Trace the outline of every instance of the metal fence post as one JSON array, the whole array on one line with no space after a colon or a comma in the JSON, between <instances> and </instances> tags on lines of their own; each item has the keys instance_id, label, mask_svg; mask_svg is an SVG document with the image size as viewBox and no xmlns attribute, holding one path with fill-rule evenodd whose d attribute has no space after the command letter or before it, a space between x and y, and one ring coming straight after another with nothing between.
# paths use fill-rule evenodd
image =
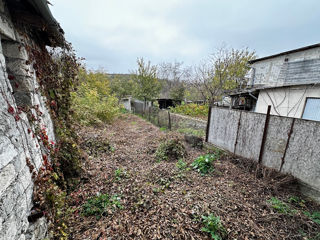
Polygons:
<instances>
[{"instance_id":1,"label":"metal fence post","mask_svg":"<svg viewBox=\"0 0 320 240\"><path fill-rule=\"evenodd\" d=\"M258 163L261 164L262 160L262 158L264 151L265 143L267 135L267 132L269 124L270 117L271 105L268 105L268 108L266 117L265 124L263 132L262 140L260 150Z\"/></svg>"},{"instance_id":2,"label":"metal fence post","mask_svg":"<svg viewBox=\"0 0 320 240\"><path fill-rule=\"evenodd\" d=\"M210 103L209 106L208 115L207 122L206 131L206 135L205 142L208 142L209 136L209 131L211 120L211 115L212 107Z\"/></svg>"}]
</instances>

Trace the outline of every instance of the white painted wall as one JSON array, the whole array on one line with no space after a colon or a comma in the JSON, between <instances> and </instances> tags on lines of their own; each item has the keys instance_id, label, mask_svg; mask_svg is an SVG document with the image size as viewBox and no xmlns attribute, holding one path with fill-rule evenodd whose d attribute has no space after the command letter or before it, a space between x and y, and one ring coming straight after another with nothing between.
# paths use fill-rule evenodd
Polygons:
<instances>
[{"instance_id":1,"label":"white painted wall","mask_svg":"<svg viewBox=\"0 0 320 240\"><path fill-rule=\"evenodd\" d=\"M301 86L297 86L285 87L270 89L261 90L258 99L256 107L255 112L262 113L267 113L267 106L270 105L272 106L271 110L271 114L274 115L284 116L288 117L301 118L303 113L306 100L307 97L311 97L320 98L320 86L316 85L305 85Z\"/></svg>"}]
</instances>

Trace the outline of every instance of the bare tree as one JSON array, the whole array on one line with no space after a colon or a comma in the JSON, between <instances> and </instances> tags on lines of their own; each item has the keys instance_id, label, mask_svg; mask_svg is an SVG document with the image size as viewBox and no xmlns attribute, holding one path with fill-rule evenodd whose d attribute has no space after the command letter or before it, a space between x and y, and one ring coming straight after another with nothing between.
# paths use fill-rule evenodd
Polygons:
<instances>
[{"instance_id":1,"label":"bare tree","mask_svg":"<svg viewBox=\"0 0 320 240\"><path fill-rule=\"evenodd\" d=\"M246 84L245 76L249 68L247 62L255 58L256 56L254 51L249 51L248 48L239 49L228 48L224 46L217 49L215 53L211 54L207 60L202 62L195 69L195 76L193 80L193 86L201 93L202 97L210 102L213 102L220 99L222 95L226 92L231 90L243 88Z\"/></svg>"},{"instance_id":2,"label":"bare tree","mask_svg":"<svg viewBox=\"0 0 320 240\"><path fill-rule=\"evenodd\" d=\"M166 95L170 95L171 98L178 100L183 100L185 93L185 85L184 83L185 79L189 77L189 68L187 68L183 67L183 62L180 62L176 61L172 63L166 62L159 64L159 78L166 82L164 87L163 85L163 93Z\"/></svg>"}]
</instances>

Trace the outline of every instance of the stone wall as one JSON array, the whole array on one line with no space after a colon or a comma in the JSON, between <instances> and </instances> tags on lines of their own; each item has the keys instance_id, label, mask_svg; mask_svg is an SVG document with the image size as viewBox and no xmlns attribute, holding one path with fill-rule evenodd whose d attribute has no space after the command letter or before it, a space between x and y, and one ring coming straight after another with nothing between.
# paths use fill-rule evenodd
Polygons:
<instances>
[{"instance_id":1,"label":"stone wall","mask_svg":"<svg viewBox=\"0 0 320 240\"><path fill-rule=\"evenodd\" d=\"M33 206L32 201L33 188L34 186L26 161L28 158L37 170L42 166L42 156L41 145L33 134L34 128L29 122L26 113L18 111L20 106L37 107L39 111L32 110L33 114L40 119L40 126L46 129L50 141L55 141L53 125L46 106L46 102L39 92L39 88L33 68L28 62L28 54L22 41L22 36L17 33L12 24L4 3L0 0L0 34L1 38L0 51L0 162L0 240L23 239L43 239L47 231L46 220L42 217L34 223L28 222L28 217ZM36 114L42 112L41 116Z\"/></svg>"},{"instance_id":2,"label":"stone wall","mask_svg":"<svg viewBox=\"0 0 320 240\"><path fill-rule=\"evenodd\" d=\"M266 140L264 144L264 150L262 155L261 162L264 166L275 169L284 173L289 173L301 181L303 193L312 197L320 202L320 150L319 146L320 140L320 122L285 117L273 116L271 114L266 134ZM264 114L213 107L212 110L211 121L209 125L209 132L208 141L213 144L235 154L258 162L262 145L262 141L266 118L266 114Z\"/></svg>"}]
</instances>

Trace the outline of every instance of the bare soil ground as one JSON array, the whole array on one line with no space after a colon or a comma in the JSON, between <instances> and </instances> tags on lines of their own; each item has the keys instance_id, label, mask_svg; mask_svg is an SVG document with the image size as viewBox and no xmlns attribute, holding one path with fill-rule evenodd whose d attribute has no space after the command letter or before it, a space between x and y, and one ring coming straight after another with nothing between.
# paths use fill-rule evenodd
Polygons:
<instances>
[{"instance_id":1,"label":"bare soil ground","mask_svg":"<svg viewBox=\"0 0 320 240\"><path fill-rule=\"evenodd\" d=\"M86 127L78 130L83 147L88 153L88 157L84 164L85 174L78 189L72 192L70 202L74 209L69 222L72 239L210 239L209 235L201 231L201 215L212 213L220 217L222 222L228 233L226 239L319 239L320 226L305 215L304 211L312 212L319 211L319 206L304 197L295 203L289 203L290 197L295 196L302 197L296 192L296 187L289 178L277 176L271 172L260 171L256 172L253 166L243 161L227 155L214 163L215 171L209 175L201 176L198 172L191 170L181 172L176 166L176 162L156 162L154 154L161 138L165 138L167 134L151 124L134 115L124 115L113 124L98 128ZM81 213L83 204L91 197L100 194L120 195L123 209L111 210L99 219L95 216L86 217ZM290 213L280 213L272 207L268 201L271 197L275 197L287 203L294 211ZM186 145L188 154L185 160L189 165L199 155L205 154L205 150L198 150ZM97 147L91 142L109 141L114 150L106 151L101 147ZM115 171L118 167L127 171L127 176L119 180L115 179ZM265 178L260 176L270 174Z\"/></svg>"}]
</instances>

